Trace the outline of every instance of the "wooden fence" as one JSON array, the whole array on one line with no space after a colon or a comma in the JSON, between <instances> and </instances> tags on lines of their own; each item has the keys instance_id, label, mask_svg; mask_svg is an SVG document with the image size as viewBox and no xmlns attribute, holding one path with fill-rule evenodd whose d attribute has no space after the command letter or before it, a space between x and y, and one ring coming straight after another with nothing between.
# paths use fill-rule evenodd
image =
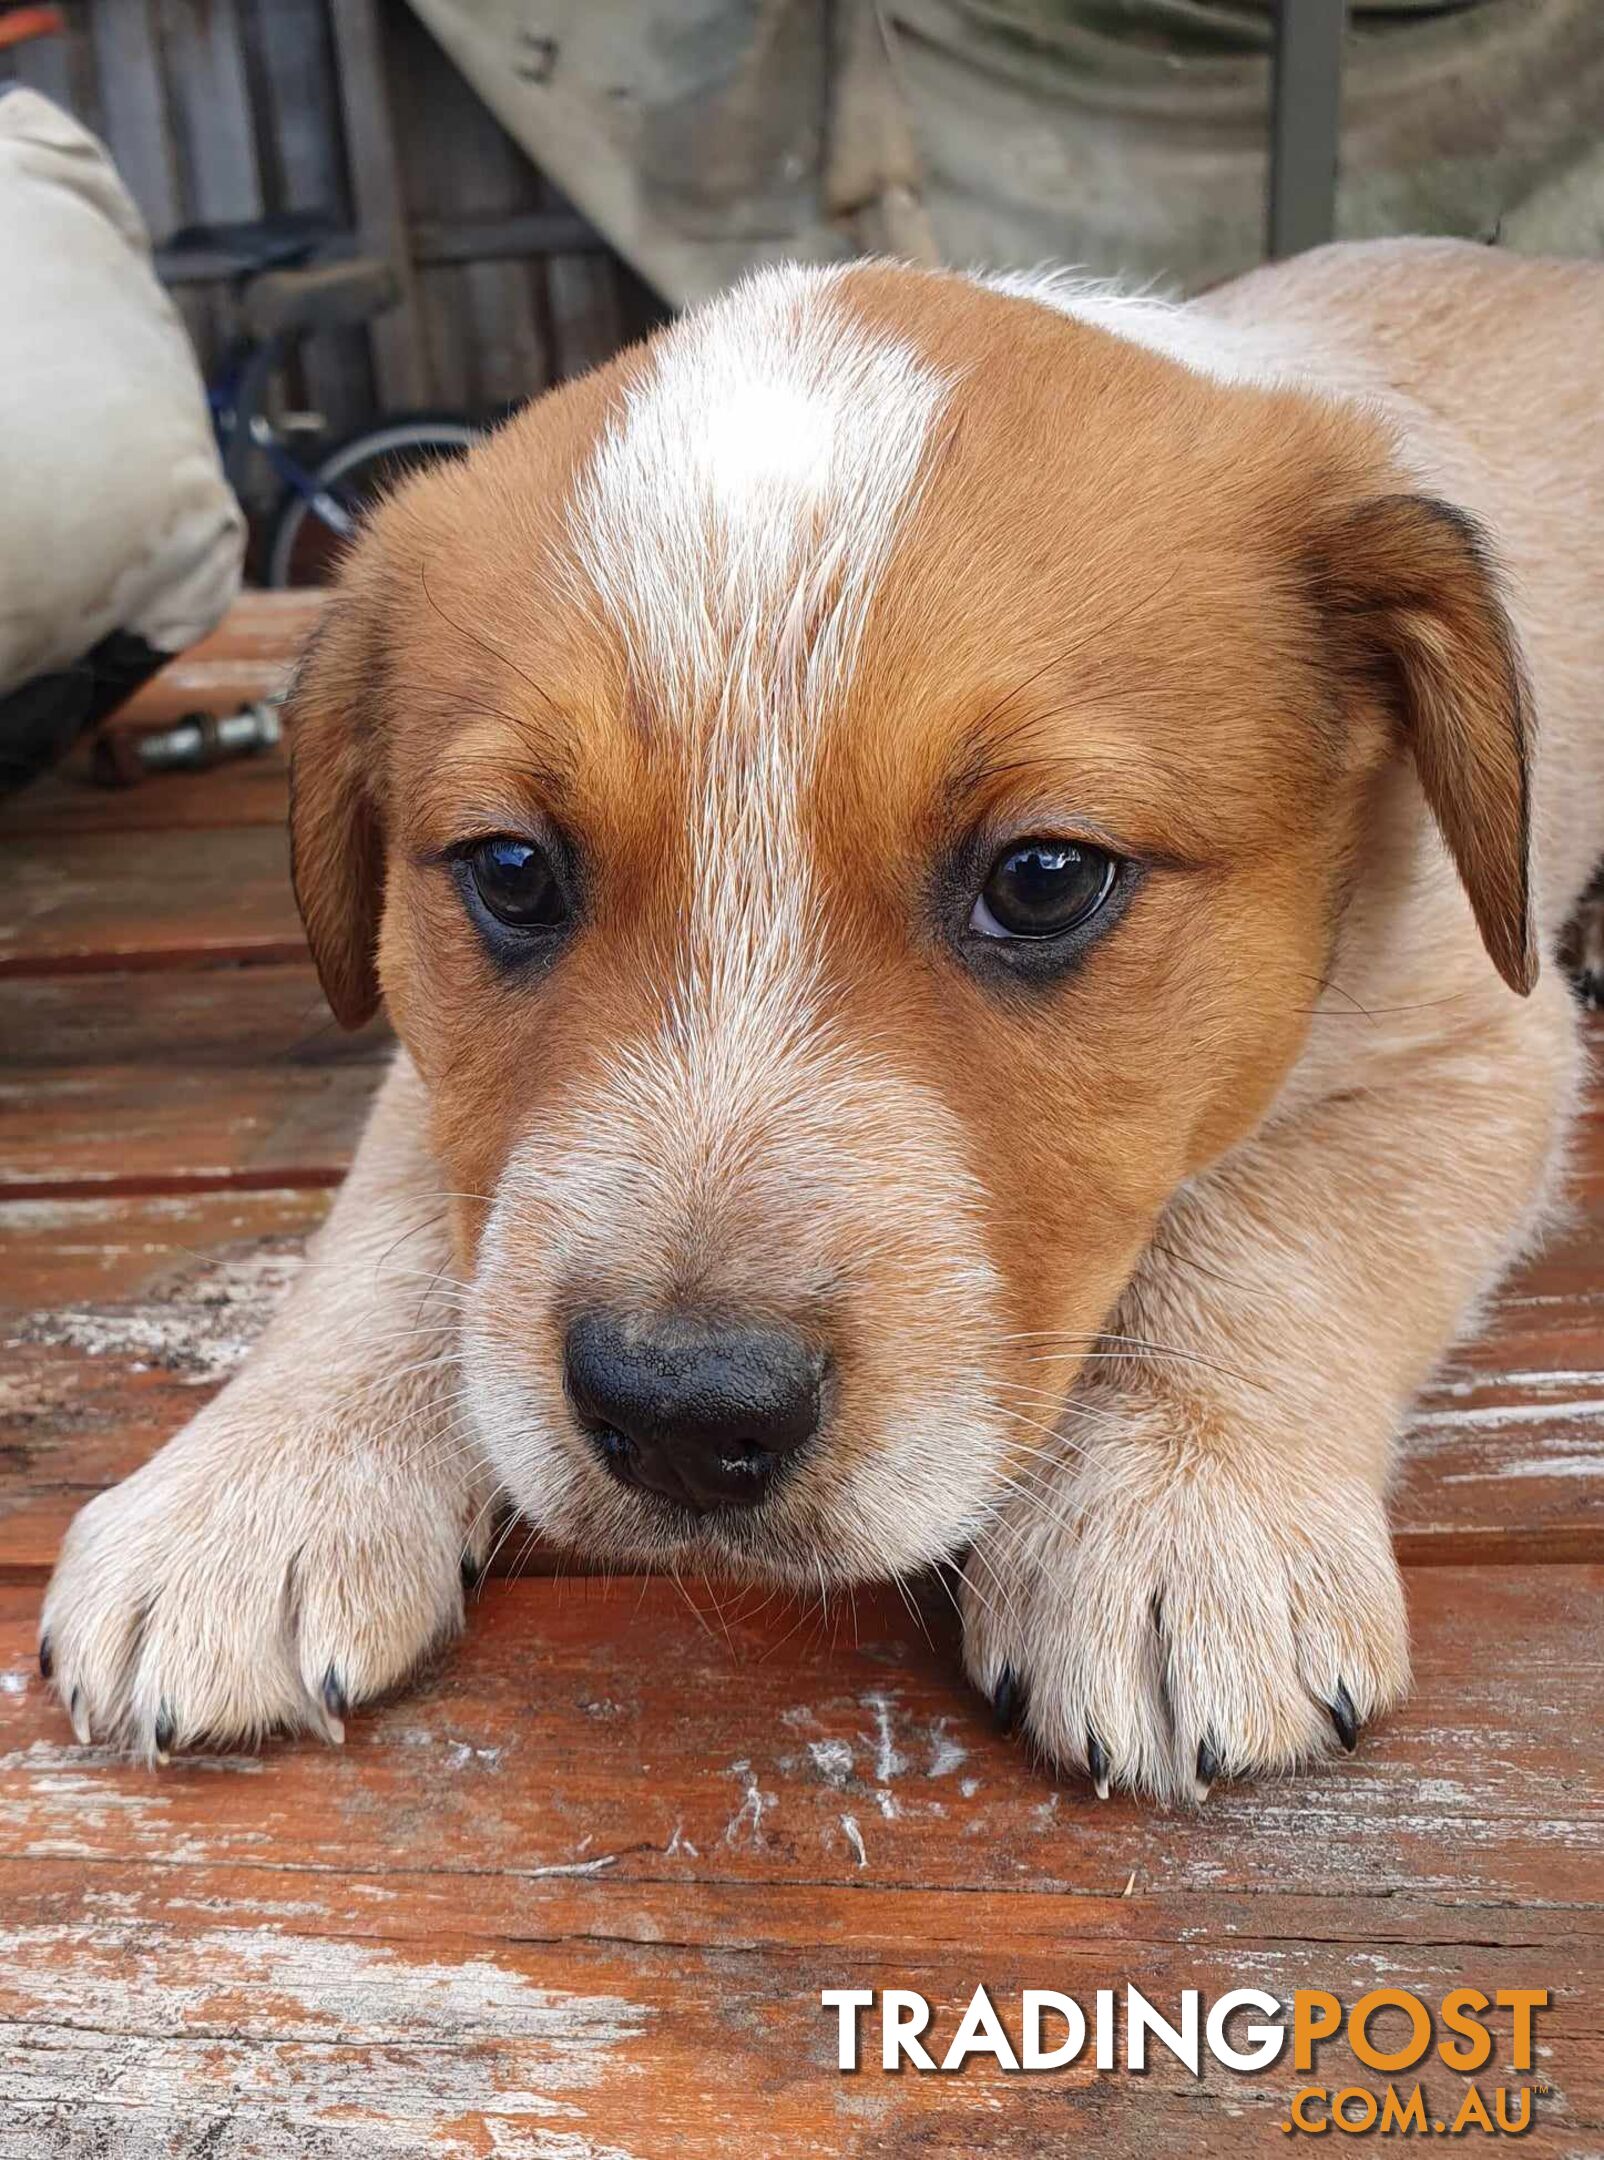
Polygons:
<instances>
[{"instance_id":1,"label":"wooden fence","mask_svg":"<svg viewBox=\"0 0 1604 2160\"><path fill-rule=\"evenodd\" d=\"M366 329L323 333L305 343L296 390L340 432L383 410L431 405L488 415L606 357L663 313L656 298L528 161L401 0L66 0L67 34L0 52L0 77L24 80L69 108L106 141L158 244L185 223L243 220L279 210L326 210L398 265L403 303ZM226 285L214 276L181 286L177 296L205 361L211 361L230 321Z\"/></svg>"}]
</instances>

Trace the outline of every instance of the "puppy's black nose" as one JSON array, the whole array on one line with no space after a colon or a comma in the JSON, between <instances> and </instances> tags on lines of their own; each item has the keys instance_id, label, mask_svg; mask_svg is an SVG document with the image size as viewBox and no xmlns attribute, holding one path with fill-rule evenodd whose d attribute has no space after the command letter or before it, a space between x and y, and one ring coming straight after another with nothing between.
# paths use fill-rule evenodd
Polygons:
<instances>
[{"instance_id":1,"label":"puppy's black nose","mask_svg":"<svg viewBox=\"0 0 1604 2160\"><path fill-rule=\"evenodd\" d=\"M574 1319L566 1340L566 1379L571 1401L610 1471L623 1482L655 1491L699 1513L763 1501L780 1463L801 1449L816 1431L825 1358L783 1325L741 1324L698 1314L628 1315L593 1310Z\"/></svg>"}]
</instances>

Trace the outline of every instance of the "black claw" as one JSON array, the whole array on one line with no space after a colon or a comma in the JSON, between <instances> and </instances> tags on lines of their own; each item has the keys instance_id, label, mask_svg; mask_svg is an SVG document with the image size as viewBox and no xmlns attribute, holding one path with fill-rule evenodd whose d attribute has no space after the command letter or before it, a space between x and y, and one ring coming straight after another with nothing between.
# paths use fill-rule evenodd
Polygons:
<instances>
[{"instance_id":1,"label":"black claw","mask_svg":"<svg viewBox=\"0 0 1604 2160\"><path fill-rule=\"evenodd\" d=\"M993 1715L999 1730L1005 1732L1011 1731L1017 1723L1024 1707L1025 1693L1023 1685L1011 1667L1005 1667L992 1694Z\"/></svg>"},{"instance_id":2,"label":"black claw","mask_svg":"<svg viewBox=\"0 0 1604 2160\"><path fill-rule=\"evenodd\" d=\"M47 1682L53 1678L54 1664L53 1647L49 1636L45 1635L40 1642L38 1656L39 1668L42 1678Z\"/></svg>"},{"instance_id":3,"label":"black claw","mask_svg":"<svg viewBox=\"0 0 1604 2160\"><path fill-rule=\"evenodd\" d=\"M1205 1736L1199 1743L1196 1761L1196 1772L1199 1782L1206 1787L1212 1787L1219 1779L1221 1772L1220 1758L1211 1737Z\"/></svg>"},{"instance_id":4,"label":"black claw","mask_svg":"<svg viewBox=\"0 0 1604 2160\"><path fill-rule=\"evenodd\" d=\"M68 1716L74 1731L75 1738L80 1745L88 1745L92 1740L92 1730L84 1707L82 1689L75 1685L69 1691L67 1701Z\"/></svg>"},{"instance_id":5,"label":"black claw","mask_svg":"<svg viewBox=\"0 0 1604 2160\"><path fill-rule=\"evenodd\" d=\"M1111 1765L1107 1750L1089 1727L1086 1736L1087 1768L1092 1783L1100 1798L1106 1798L1110 1781Z\"/></svg>"},{"instance_id":6,"label":"black claw","mask_svg":"<svg viewBox=\"0 0 1604 2160\"><path fill-rule=\"evenodd\" d=\"M164 1755L170 1753L176 1733L176 1722L170 1707L164 1701L159 1709L154 1728L154 1742L157 1753Z\"/></svg>"},{"instance_id":7,"label":"black claw","mask_svg":"<svg viewBox=\"0 0 1604 2160\"><path fill-rule=\"evenodd\" d=\"M1360 1725L1351 1696L1345 1682L1339 1679L1333 1698L1326 1706L1333 1725L1343 1749L1350 1754L1357 1749L1360 1731Z\"/></svg>"},{"instance_id":8,"label":"black claw","mask_svg":"<svg viewBox=\"0 0 1604 2160\"><path fill-rule=\"evenodd\" d=\"M349 1709L348 1699L335 1667L331 1664L324 1674L321 1690L323 1702L330 1716L343 1721Z\"/></svg>"}]
</instances>

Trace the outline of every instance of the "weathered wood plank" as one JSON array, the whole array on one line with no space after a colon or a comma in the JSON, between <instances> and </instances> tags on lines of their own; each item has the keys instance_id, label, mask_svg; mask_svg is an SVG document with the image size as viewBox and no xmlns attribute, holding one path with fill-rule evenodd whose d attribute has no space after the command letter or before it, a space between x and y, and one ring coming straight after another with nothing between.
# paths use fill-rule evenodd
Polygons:
<instances>
[{"instance_id":1,"label":"weathered wood plank","mask_svg":"<svg viewBox=\"0 0 1604 2160\"><path fill-rule=\"evenodd\" d=\"M172 118L191 215L201 220L245 220L260 214L263 204L252 114L248 95L236 0L210 0L200 9L179 0L157 0L157 18L173 99Z\"/></svg>"},{"instance_id":2,"label":"weathered wood plank","mask_svg":"<svg viewBox=\"0 0 1604 2160\"><path fill-rule=\"evenodd\" d=\"M405 181L412 215L435 213L451 220L491 218L535 204L539 185L526 160L416 18L394 22L391 49L395 72L397 132L404 147ZM536 272L526 259L473 260L420 270L418 284L438 395L452 405L488 414L531 397L553 379L552 359L537 309Z\"/></svg>"},{"instance_id":3,"label":"weathered wood plank","mask_svg":"<svg viewBox=\"0 0 1604 2160\"><path fill-rule=\"evenodd\" d=\"M390 408L420 405L429 396L415 273L410 254L402 169L392 113L385 16L373 0L328 0L338 65L350 190L365 249L393 263L401 291L398 306L375 320L370 331L379 389Z\"/></svg>"},{"instance_id":4,"label":"weathered wood plank","mask_svg":"<svg viewBox=\"0 0 1604 2160\"><path fill-rule=\"evenodd\" d=\"M168 131L173 143L182 222L247 220L260 214L263 207L254 130L239 41L237 0L210 0L201 8L186 0L152 0L164 77ZM179 295L179 305L208 367L235 331L231 302L220 292L190 292Z\"/></svg>"},{"instance_id":5,"label":"weathered wood plank","mask_svg":"<svg viewBox=\"0 0 1604 2160\"><path fill-rule=\"evenodd\" d=\"M345 1749L280 1745L257 1773L188 1764L163 1777L74 1748L61 1712L29 1682L0 1706L0 1856L304 1867L310 1834L318 1866L378 1874L419 1859L446 1873L587 1868L612 1883L661 1880L808 1884L827 1879L920 1889L1117 1891L1133 1871L1149 1891L1254 1893L1294 1883L1307 1898L1427 1894L1458 1904L1593 1905L1604 1890L1604 1813L1595 1740L1604 1705L1599 1639L1600 1569L1413 1571L1416 1682L1413 1699L1347 1757L1287 1785L1219 1792L1200 1816L1171 1815L1034 1770L962 1683L950 1621L933 1599L918 1625L896 1598L864 1594L821 1617L760 1595L687 1591L673 1582L529 1579L487 1587L466 1637L420 1688L352 1721ZM0 1591L0 1667L30 1670L37 1591Z\"/></svg>"},{"instance_id":6,"label":"weathered wood plank","mask_svg":"<svg viewBox=\"0 0 1604 2160\"><path fill-rule=\"evenodd\" d=\"M611 273L611 265L591 254L554 254L545 265L559 379L568 379L598 365L617 349L622 340L616 281Z\"/></svg>"},{"instance_id":7,"label":"weathered wood plank","mask_svg":"<svg viewBox=\"0 0 1604 2160\"><path fill-rule=\"evenodd\" d=\"M275 825L173 833L157 848L144 833L115 831L12 839L0 854L0 977L151 967L204 967L301 958L306 948L289 881L287 833Z\"/></svg>"},{"instance_id":8,"label":"weathered wood plank","mask_svg":"<svg viewBox=\"0 0 1604 2160\"><path fill-rule=\"evenodd\" d=\"M169 129L160 56L149 0L123 0L115 6L103 2L88 9L88 26L96 68L101 119L107 145L155 241L164 240L181 221L175 160Z\"/></svg>"},{"instance_id":9,"label":"weathered wood plank","mask_svg":"<svg viewBox=\"0 0 1604 2160\"><path fill-rule=\"evenodd\" d=\"M78 752L22 794L0 801L0 846L7 850L22 838L35 842L71 835L174 833L185 829L256 826L285 830L288 810L288 765L282 747L197 772L172 772L150 778L130 789L108 789L91 779L87 749Z\"/></svg>"},{"instance_id":10,"label":"weathered wood plank","mask_svg":"<svg viewBox=\"0 0 1604 2160\"><path fill-rule=\"evenodd\" d=\"M1352 2002L1372 1979L1365 1949L1256 1929L1252 1901L1221 1926L1223 1902L1079 1898L1067 1929L1063 1901L1020 1893L952 1898L827 1887L805 1893L616 1892L593 1882L517 1883L476 1876L457 1900L433 1877L288 1877L251 1869L120 1870L113 1890L97 1870L34 1863L0 1870L6 1909L0 2085L30 2128L202 2138L223 2124L226 2142L119 2145L118 2150L287 2156L503 2153L600 2160L639 2156L918 2155L1232 2155L1273 2137L1301 2080L1279 2066L1265 2077L1234 2078L1210 2062L1195 2082L1159 2049L1141 2078L1080 2063L1058 2073L1011 2077L980 2059L955 2079L838 2072L820 1986L917 1986L935 2005L938 2049L982 1972L1010 2026L1019 1988L1052 1984L1086 2004L1132 1977L1168 2013L1188 1985L1214 1999L1246 1974L1285 2002L1298 1987L1330 1987ZM1577 1988L1561 1988L1538 2022L1545 2093L1522 2150L1574 2156L1597 2122L1597 2013ZM1389 1983L1434 2000L1469 1971L1486 1991L1531 1985L1539 1949L1398 1938L1390 1909L1373 1904ZM1322 2083L1383 2088L1337 2040L1321 2056ZM1455 2106L1466 2082L1437 2066L1424 2080L1440 2113ZM1512 2060L1508 2013L1494 2016L1495 2064Z\"/></svg>"},{"instance_id":11,"label":"weathered wood plank","mask_svg":"<svg viewBox=\"0 0 1604 2160\"><path fill-rule=\"evenodd\" d=\"M350 198L344 159L338 81L327 0L248 0L243 18L246 60L254 97L264 116L261 147L265 195L270 209L321 212L342 227L350 222ZM359 327L317 333L300 341L293 359L291 397L298 386L335 436L347 434L371 416L375 408L375 386L367 331Z\"/></svg>"},{"instance_id":12,"label":"weathered wood plank","mask_svg":"<svg viewBox=\"0 0 1604 2160\"><path fill-rule=\"evenodd\" d=\"M217 973L166 972L12 981L0 984L0 1102L6 1117L0 1148L0 1196L41 1198L74 1193L159 1192L222 1186L331 1184L342 1174L389 1048L382 1025L346 1036L329 1016L310 968L268 966L232 972L220 992Z\"/></svg>"}]
</instances>

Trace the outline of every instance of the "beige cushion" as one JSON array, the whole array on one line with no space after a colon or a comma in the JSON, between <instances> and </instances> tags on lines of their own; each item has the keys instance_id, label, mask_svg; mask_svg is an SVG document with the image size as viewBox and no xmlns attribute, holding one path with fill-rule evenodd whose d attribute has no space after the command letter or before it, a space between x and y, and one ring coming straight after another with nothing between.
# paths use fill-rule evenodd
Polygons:
<instances>
[{"instance_id":1,"label":"beige cushion","mask_svg":"<svg viewBox=\"0 0 1604 2160\"><path fill-rule=\"evenodd\" d=\"M182 322L154 275L145 227L101 144L74 120L34 91L0 96L0 692L79 657L114 629L135 633L160 649L181 650L217 622L238 589L245 520L221 473L197 365Z\"/></svg>"}]
</instances>

